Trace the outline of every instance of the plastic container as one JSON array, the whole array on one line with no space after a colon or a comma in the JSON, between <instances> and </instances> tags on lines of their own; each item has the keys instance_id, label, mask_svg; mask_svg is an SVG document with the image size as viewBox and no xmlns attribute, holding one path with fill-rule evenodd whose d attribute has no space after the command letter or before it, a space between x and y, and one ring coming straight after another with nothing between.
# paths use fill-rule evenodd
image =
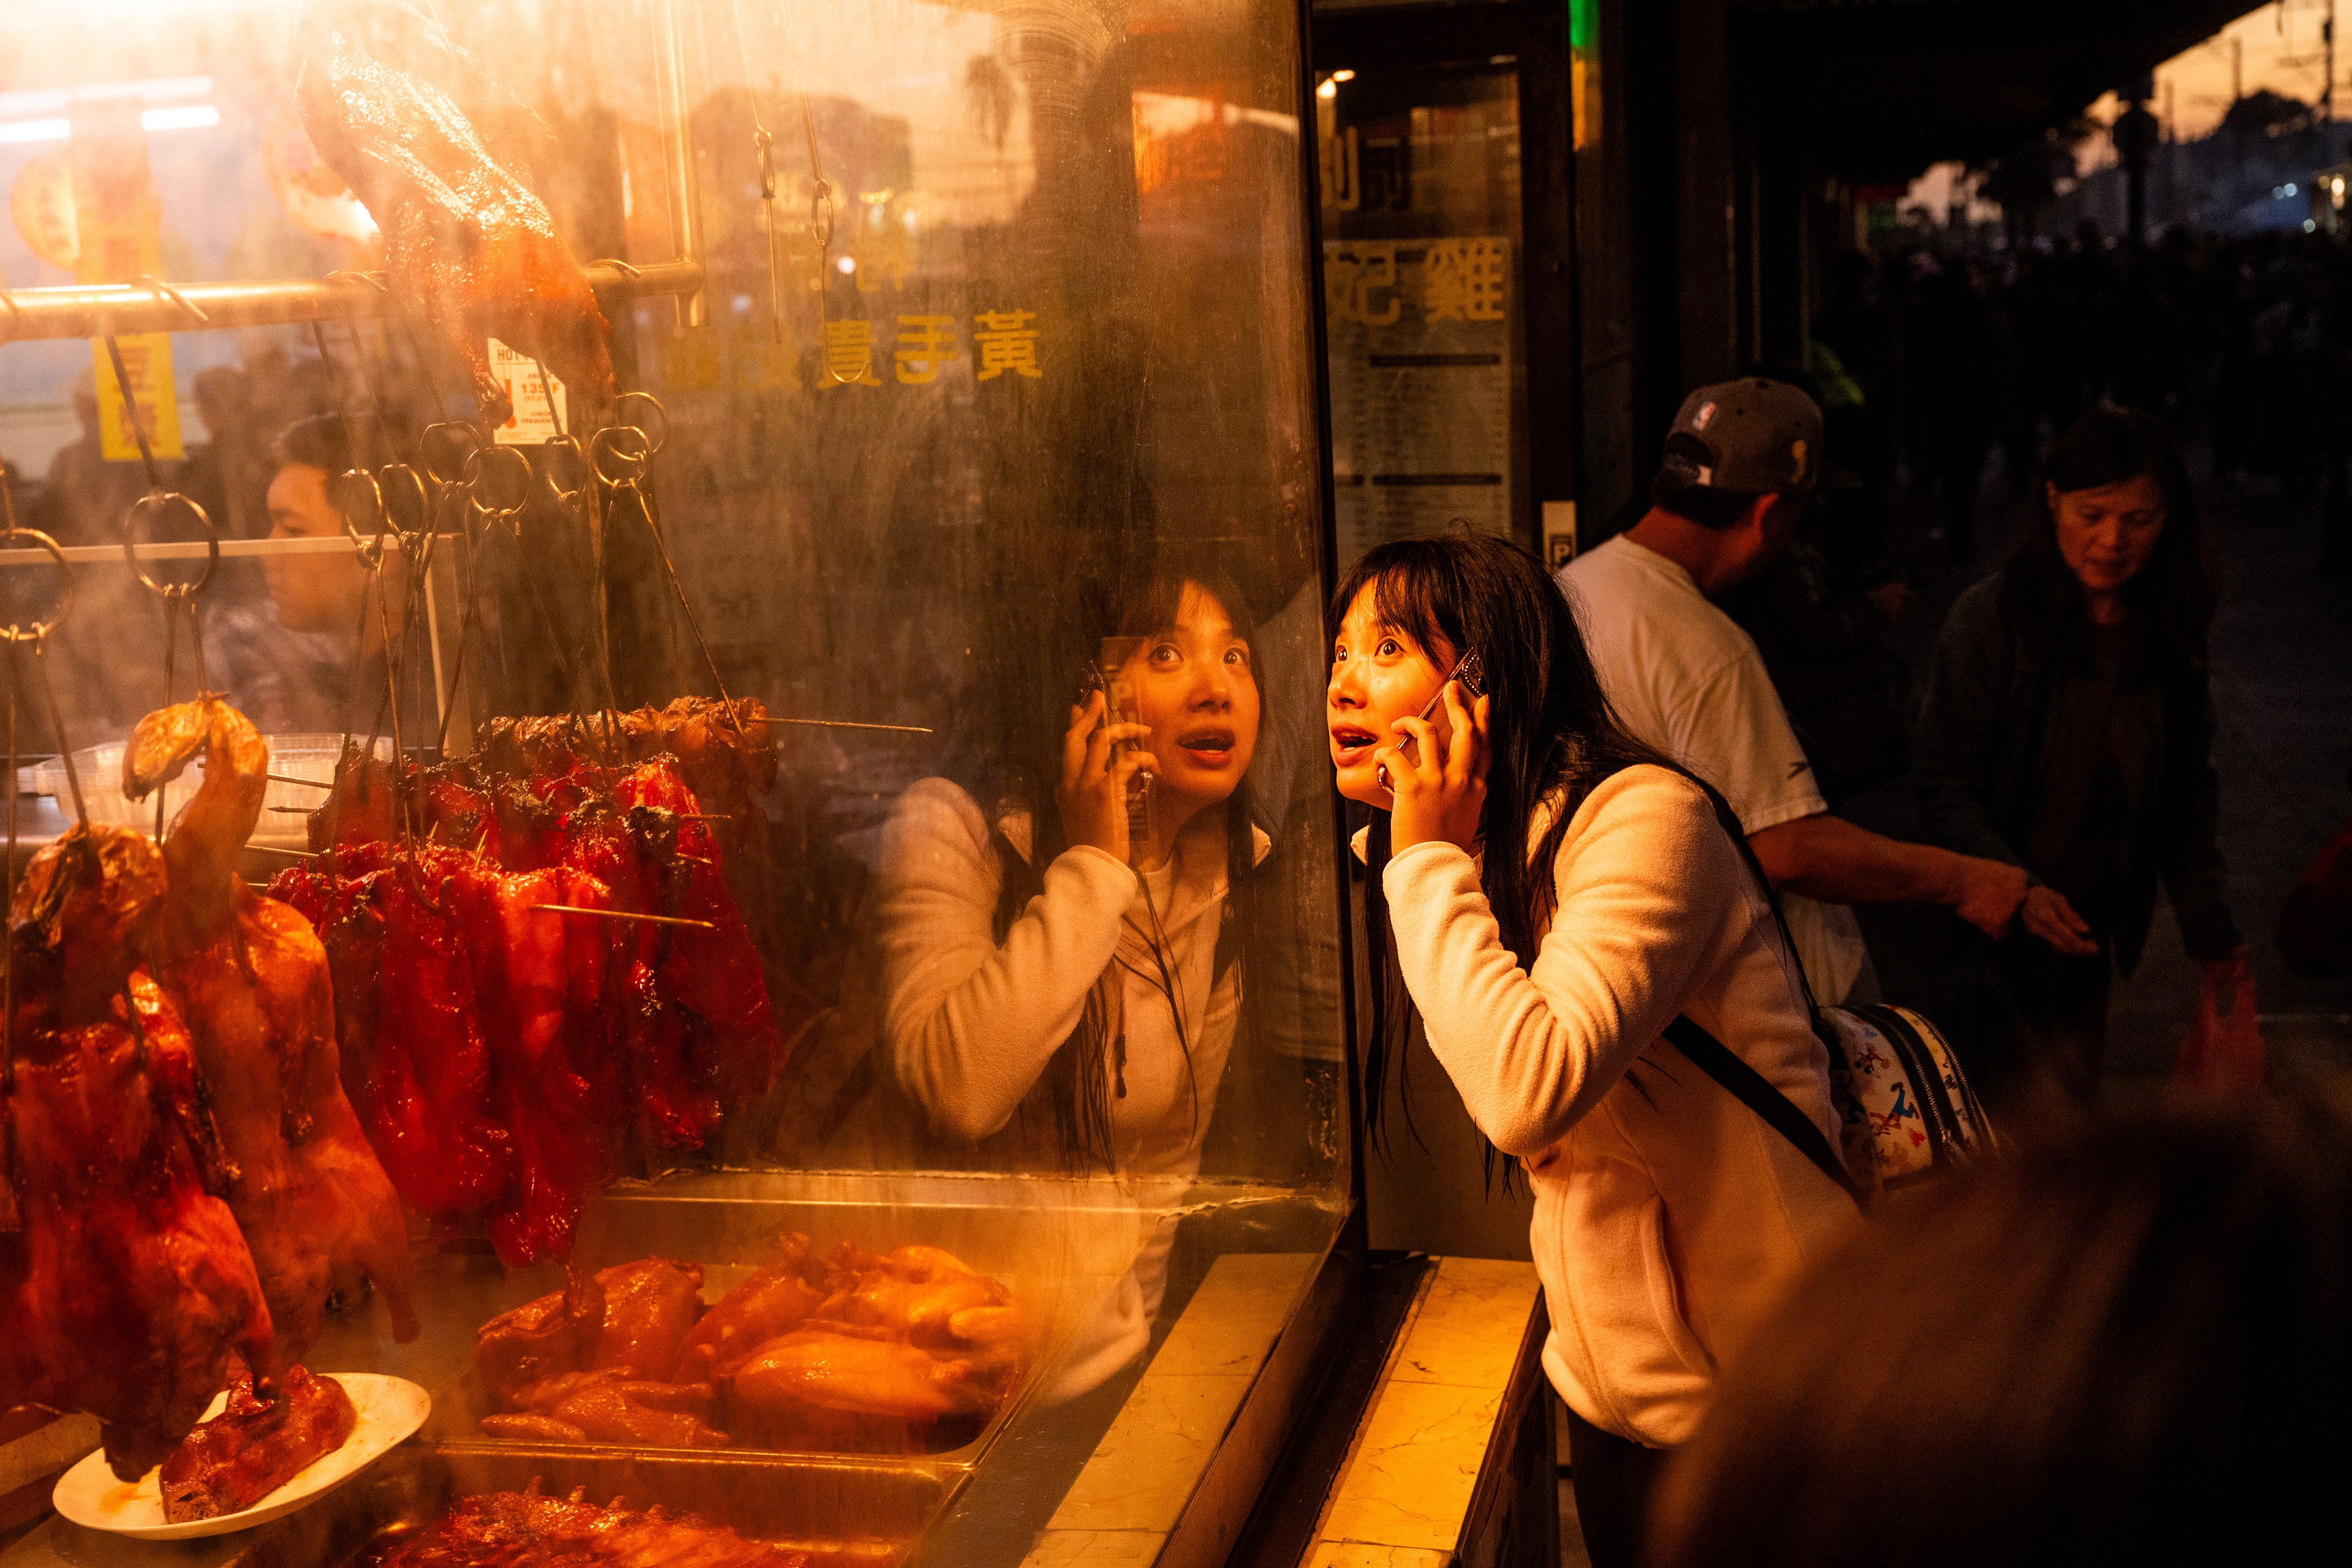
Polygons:
<instances>
[{"instance_id":1,"label":"plastic container","mask_svg":"<svg viewBox=\"0 0 2352 1568\"><path fill-rule=\"evenodd\" d=\"M155 796L134 804L122 792L122 762L126 742L115 742L84 749L73 754L89 818L94 823L132 826L152 834L155 827ZM250 842L271 847L299 848L307 845L307 812L324 803L327 790L271 780L261 817ZM270 773L330 784L332 779L341 737L332 733L301 733L268 737ZM19 792L52 796L69 822L73 817L72 793L62 759L54 758L18 770ZM199 786L204 771L201 758L163 789L167 825ZM380 759L391 756L390 740L379 737L375 750Z\"/></svg>"}]
</instances>

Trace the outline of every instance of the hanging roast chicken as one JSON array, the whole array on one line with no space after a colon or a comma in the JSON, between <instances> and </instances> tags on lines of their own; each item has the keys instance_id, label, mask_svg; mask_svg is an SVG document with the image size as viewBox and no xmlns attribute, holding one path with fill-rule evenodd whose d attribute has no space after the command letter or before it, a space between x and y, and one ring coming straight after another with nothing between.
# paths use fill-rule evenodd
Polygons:
<instances>
[{"instance_id":1,"label":"hanging roast chicken","mask_svg":"<svg viewBox=\"0 0 2352 1568\"><path fill-rule=\"evenodd\" d=\"M18 1185L20 1231L0 1237L0 1405L33 1403L96 1415L110 1468L127 1481L154 1467L189 1433L226 1379L233 1352L256 1368L272 1366L271 1321L252 1254L228 1206L215 1194L235 1182L197 1089L195 1053L177 1006L141 965L147 932L165 896L165 860L152 842L130 828L78 826L35 855L9 910L14 1003L5 1110Z\"/></svg>"},{"instance_id":2,"label":"hanging roast chicken","mask_svg":"<svg viewBox=\"0 0 2352 1568\"><path fill-rule=\"evenodd\" d=\"M436 24L398 0L318 0L306 11L298 34L305 59L297 93L304 126L322 159L349 184L383 232L389 288L403 309L425 321L458 353L471 374L481 415L494 427L511 414L511 392L492 377L486 343L490 336L541 362L577 394L601 405L614 395L608 323L545 205L530 186L528 150L512 138L509 127L536 121Z\"/></svg>"},{"instance_id":3,"label":"hanging roast chicken","mask_svg":"<svg viewBox=\"0 0 2352 1568\"><path fill-rule=\"evenodd\" d=\"M136 801L160 787L202 753L204 781L172 825L163 850L169 875L152 939L156 976L192 1031L199 1069L226 1151L236 1172L226 1195L251 1249L276 1330L276 1360L257 1369L274 1373L298 1363L320 1334L330 1293L372 1280L388 1300L396 1339L413 1340L419 1329L410 1303L406 1223L398 1200L346 1097L339 1069L334 1006L325 951L308 920L284 902L255 894L236 873L236 858L257 823L267 789L268 745L241 712L209 696L150 713L137 725L124 758L124 793Z\"/></svg>"}]
</instances>

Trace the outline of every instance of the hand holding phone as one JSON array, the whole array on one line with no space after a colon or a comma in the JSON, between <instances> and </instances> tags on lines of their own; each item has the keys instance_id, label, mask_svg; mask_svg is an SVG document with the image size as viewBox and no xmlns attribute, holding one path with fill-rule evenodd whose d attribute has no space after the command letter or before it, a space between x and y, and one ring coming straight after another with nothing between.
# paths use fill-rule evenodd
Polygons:
<instances>
[{"instance_id":1,"label":"hand holding phone","mask_svg":"<svg viewBox=\"0 0 2352 1568\"><path fill-rule=\"evenodd\" d=\"M1438 687L1418 717L1432 725L1435 735L1443 744L1451 744L1452 730L1444 699L1447 685L1460 681L1465 705L1474 703L1486 693L1483 663L1475 648L1466 651ZM1397 749L1408 764L1418 766L1418 739L1408 733L1398 743ZM1384 763L1378 769L1378 781L1382 789L1394 789Z\"/></svg>"},{"instance_id":2,"label":"hand holding phone","mask_svg":"<svg viewBox=\"0 0 2352 1568\"><path fill-rule=\"evenodd\" d=\"M1148 727L1123 717L1098 668L1092 668L1079 688L1064 742L1061 775L1055 793L1066 840L1071 846L1090 845L1129 863L1150 843L1148 811L1139 814L1137 796L1145 792L1157 759L1144 747L1150 732Z\"/></svg>"}]
</instances>

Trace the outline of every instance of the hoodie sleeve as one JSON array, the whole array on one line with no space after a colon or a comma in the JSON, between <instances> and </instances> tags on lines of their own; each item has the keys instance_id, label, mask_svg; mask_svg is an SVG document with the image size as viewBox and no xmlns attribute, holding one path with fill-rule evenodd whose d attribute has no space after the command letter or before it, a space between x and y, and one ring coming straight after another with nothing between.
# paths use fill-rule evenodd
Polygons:
<instances>
[{"instance_id":1,"label":"hoodie sleeve","mask_svg":"<svg viewBox=\"0 0 2352 1568\"><path fill-rule=\"evenodd\" d=\"M1637 766L1602 782L1579 811L1586 819L1555 866L1558 908L1531 970L1505 948L1473 858L1450 844L1423 843L1398 853L1384 873L1399 960L1433 1047L1481 1131L1505 1153L1528 1159L1553 1146L1588 1114L1680 1010L1734 910L1745 912L1741 861L1703 795L1686 781L1663 769Z\"/></svg>"},{"instance_id":2,"label":"hoodie sleeve","mask_svg":"<svg viewBox=\"0 0 2352 1568\"><path fill-rule=\"evenodd\" d=\"M992 928L1003 875L985 820L971 796L945 780L929 779L905 791L884 828L873 900L873 922L881 964L884 1037L898 1079L940 1134L973 1142L1002 1129L1079 1020L1087 994L1111 962L1136 882L1129 868L1091 846L1066 850L1045 869L1044 887L998 944Z\"/></svg>"}]
</instances>

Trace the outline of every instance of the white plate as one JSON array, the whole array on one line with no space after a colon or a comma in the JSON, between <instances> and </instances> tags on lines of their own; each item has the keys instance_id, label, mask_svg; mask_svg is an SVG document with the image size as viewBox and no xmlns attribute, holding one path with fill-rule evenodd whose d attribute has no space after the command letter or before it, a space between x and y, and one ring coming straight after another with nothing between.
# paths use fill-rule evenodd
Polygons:
<instances>
[{"instance_id":1,"label":"white plate","mask_svg":"<svg viewBox=\"0 0 2352 1568\"><path fill-rule=\"evenodd\" d=\"M319 1458L274 1492L241 1512L179 1524L164 1521L157 1467L135 1483L121 1482L108 1468L102 1449L88 1456L60 1478L52 1498L58 1514L86 1527L140 1539L168 1540L205 1537L250 1528L291 1513L350 1479L374 1459L417 1430L430 1415L431 1398L421 1386L396 1377L361 1373L336 1373L331 1376L352 1399L359 1421L343 1447ZM205 1418L215 1416L226 1407L226 1393L215 1396Z\"/></svg>"}]
</instances>

